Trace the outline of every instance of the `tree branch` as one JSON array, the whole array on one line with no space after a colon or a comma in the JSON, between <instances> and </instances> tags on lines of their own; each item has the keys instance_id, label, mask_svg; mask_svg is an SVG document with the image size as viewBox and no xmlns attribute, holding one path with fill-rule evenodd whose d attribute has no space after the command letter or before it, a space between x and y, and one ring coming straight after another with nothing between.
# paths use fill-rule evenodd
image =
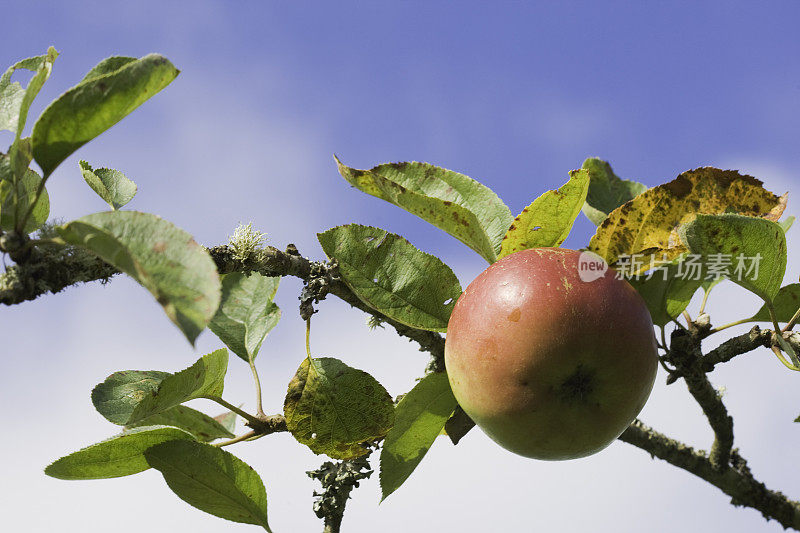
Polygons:
<instances>
[{"instance_id":1,"label":"tree branch","mask_svg":"<svg viewBox=\"0 0 800 533\"><path fill-rule=\"evenodd\" d=\"M689 391L702 409L714 433L715 438L711 448L710 461L718 470L727 468L734 440L733 429L733 419L729 415L720 395L707 378L703 368L703 358L700 344L701 336L688 330L675 329L671 336L671 343L665 359L674 366L676 370L672 376L683 377Z\"/></svg>"},{"instance_id":2,"label":"tree branch","mask_svg":"<svg viewBox=\"0 0 800 533\"><path fill-rule=\"evenodd\" d=\"M768 489L765 485L754 478L744 459L734 449L725 468L720 469L704 453L655 431L636 419L618 439L642 449L651 455L689 472L715 486L731 497L731 503L736 506L744 506L758 510L767 519L775 519L785 528L800 530L800 503L791 500L781 493Z\"/></svg>"},{"instance_id":3,"label":"tree branch","mask_svg":"<svg viewBox=\"0 0 800 533\"><path fill-rule=\"evenodd\" d=\"M429 370L440 372L444 370L444 338L437 333L407 326L391 319L366 305L349 289L339 277L335 265L312 261L300 255L291 243L285 252L270 246L255 251L244 257L237 256L232 248L226 245L213 247L208 250L220 274L255 271L268 276L294 276L303 280L309 290L309 299L321 300L330 292L344 301L394 328L398 334L418 343L421 351L429 352L433 357ZM106 281L120 271L80 248L71 246L48 246L35 248L33 254L23 263L10 266L0 278L0 304L11 305L33 300L46 293L56 293L74 284L99 280Z\"/></svg>"}]
</instances>

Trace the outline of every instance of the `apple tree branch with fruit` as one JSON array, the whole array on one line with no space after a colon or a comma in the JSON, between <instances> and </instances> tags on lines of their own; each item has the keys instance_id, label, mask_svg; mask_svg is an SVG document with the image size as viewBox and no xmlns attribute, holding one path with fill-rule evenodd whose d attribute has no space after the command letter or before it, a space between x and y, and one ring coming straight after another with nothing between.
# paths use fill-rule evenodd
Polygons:
<instances>
[{"instance_id":1,"label":"apple tree branch with fruit","mask_svg":"<svg viewBox=\"0 0 800 533\"><path fill-rule=\"evenodd\" d=\"M13 144L0 157L0 251L14 262L0 276L0 303L19 304L82 282L105 281L126 273L150 292L191 344L206 327L225 345L180 372L123 370L106 377L90 394L96 410L120 430L116 435L56 460L44 470L48 476L70 480L120 477L155 468L180 499L212 515L269 529L266 488L256 472L226 449L279 432L290 432L300 444L332 459L308 475L322 483L312 507L328 532L339 531L350 492L378 466L384 499L400 488L442 434L455 444L476 425L499 445L522 456L543 460L566 460L600 452L617 438L708 482L731 497L731 504L753 508L785 527L800 530L800 504L758 481L735 446L734 422L708 375L718 366L754 350L770 350L788 370L800 371L800 335L792 329L800 316L800 282L782 286L787 262L786 236L793 219L780 220L788 198L768 192L757 179L728 170L697 168L654 188L616 177L608 163L591 157L559 189L545 192L515 217L495 193L470 177L425 163L391 163L360 171L336 160L339 174L356 189L402 208L455 237L486 260L490 266L464 289L450 267L395 233L354 223L318 233L325 260L308 260L291 243L283 250L263 244L263 234L248 225L237 228L228 244L206 248L196 243L188 233L156 215L122 209L136 194L136 185L120 171L81 162L77 172L112 209L59 224L49 222L48 178L67 157L172 82L179 72L164 56L112 57L98 63L79 83L51 103L33 125L30 136L23 136L30 104L49 76L58 53L52 48L44 55L19 61L0 78L0 128L15 133ZM332 294L369 315L373 326L388 325L432 356L414 389L394 399L374 377L337 359L314 357L309 336L317 304ZM299 314L306 325L306 356L293 377L288 377L284 406L263 406L256 362L260 347L282 316L273 299L284 275L302 279ZM648 398L660 365L669 385L682 381L705 415L714 436L709 452L696 450L653 429L636 418ZM715 285L727 279L762 298L764 306L753 316L716 328L704 308ZM236 407L222 397L230 351L251 369L257 395L251 408ZM581 251L560 248L581 212L597 225L596 233ZM753 328L706 351L701 343L731 326L752 321ZM201 397L223 406L227 413L215 418L182 404ZM18 68L34 72L26 87L10 79ZM703 302L692 318L687 309L695 293L703 291ZM236 436L235 423L240 417L248 429Z\"/></svg>"}]
</instances>

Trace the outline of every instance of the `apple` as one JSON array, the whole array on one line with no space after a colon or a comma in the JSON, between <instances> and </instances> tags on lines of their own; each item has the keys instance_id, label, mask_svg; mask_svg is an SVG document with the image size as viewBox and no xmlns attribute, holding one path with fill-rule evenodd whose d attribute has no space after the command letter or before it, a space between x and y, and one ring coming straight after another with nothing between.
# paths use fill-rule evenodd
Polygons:
<instances>
[{"instance_id":1,"label":"apple","mask_svg":"<svg viewBox=\"0 0 800 533\"><path fill-rule=\"evenodd\" d=\"M561 248L536 248L513 253L491 265L470 284L457 301L449 321L445 345L445 363L452 391L463 409L489 437L508 450L527 457L548 460L562 460L588 456L605 448L624 431L644 406L652 389L658 364L653 324L647 306L635 289L595 256Z\"/></svg>"}]
</instances>

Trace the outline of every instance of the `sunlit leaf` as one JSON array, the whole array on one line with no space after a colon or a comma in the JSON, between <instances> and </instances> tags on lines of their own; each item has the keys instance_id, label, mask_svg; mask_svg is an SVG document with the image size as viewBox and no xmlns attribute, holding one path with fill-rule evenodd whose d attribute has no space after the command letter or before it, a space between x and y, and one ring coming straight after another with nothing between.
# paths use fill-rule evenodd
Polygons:
<instances>
[{"instance_id":1,"label":"sunlit leaf","mask_svg":"<svg viewBox=\"0 0 800 533\"><path fill-rule=\"evenodd\" d=\"M680 228L679 233L682 241L692 253L702 255L705 263L709 265L714 258L725 258L730 262L728 279L755 293L768 302L778 293L785 271L787 261L786 242L783 230L777 223L766 219L729 214L722 215L699 215L693 220Z\"/></svg>"},{"instance_id":2,"label":"sunlit leaf","mask_svg":"<svg viewBox=\"0 0 800 533\"><path fill-rule=\"evenodd\" d=\"M306 445L316 454L324 453L335 459L350 459L364 454L369 450L363 443L385 436L394 423L394 409L392 398L379 382L366 372L355 369L334 358L306 358L289 384L284 406L287 428L299 442Z\"/></svg>"},{"instance_id":3,"label":"sunlit leaf","mask_svg":"<svg viewBox=\"0 0 800 533\"><path fill-rule=\"evenodd\" d=\"M117 170L105 168L94 169L85 161L80 161L79 164L83 178L92 189L107 203L116 210L125 205L134 197L137 191L137 187L135 183L129 179L121 172Z\"/></svg>"},{"instance_id":4,"label":"sunlit leaf","mask_svg":"<svg viewBox=\"0 0 800 533\"><path fill-rule=\"evenodd\" d=\"M457 238L477 252L491 263L495 261L504 235L513 220L513 215L495 193L480 183L464 175L425 163L413 162L395 163L379 165L368 170L358 170L342 164L337 157L336 161L341 175L352 185L362 191L398 206L420 217Z\"/></svg>"},{"instance_id":5,"label":"sunlit leaf","mask_svg":"<svg viewBox=\"0 0 800 533\"><path fill-rule=\"evenodd\" d=\"M215 316L209 324L209 329L233 352L245 361L254 360L266 335L276 326L281 316L281 311L273 301L281 277L267 277L256 272L246 273L235 272L222 276L222 293L221 302Z\"/></svg>"},{"instance_id":6,"label":"sunlit leaf","mask_svg":"<svg viewBox=\"0 0 800 533\"><path fill-rule=\"evenodd\" d=\"M648 260L653 257L675 259L687 251L676 232L679 227L691 221L699 214L737 213L753 217L762 217L768 220L778 220L786 205L786 197L779 197L763 188L761 181L734 171L725 171L709 167L705 167L683 173L671 182L649 189L615 210L603 221L590 241L589 250L598 254L612 265L625 256L640 254L643 260L643 270L647 268Z\"/></svg>"},{"instance_id":7,"label":"sunlit leaf","mask_svg":"<svg viewBox=\"0 0 800 533\"><path fill-rule=\"evenodd\" d=\"M503 238L499 259L515 252L531 248L560 246L567 237L584 203L589 185L589 176L586 170L570 171L570 180L559 189L545 192L527 207L516 217Z\"/></svg>"},{"instance_id":8,"label":"sunlit leaf","mask_svg":"<svg viewBox=\"0 0 800 533\"><path fill-rule=\"evenodd\" d=\"M416 468L442 430L457 405L445 373L432 373L423 378L415 387L400 400L395 411L395 424L387 434L383 444L380 459L380 480L383 500L400 487Z\"/></svg>"},{"instance_id":9,"label":"sunlit leaf","mask_svg":"<svg viewBox=\"0 0 800 533\"><path fill-rule=\"evenodd\" d=\"M118 122L171 82L180 73L164 56L151 54L135 61L108 62L97 67L83 81L60 96L47 107L34 125L32 136L34 158L47 177L65 159L77 149Z\"/></svg>"},{"instance_id":10,"label":"sunlit leaf","mask_svg":"<svg viewBox=\"0 0 800 533\"><path fill-rule=\"evenodd\" d=\"M102 60L89 71L79 83L83 83L104 75L112 73L118 70L129 63L137 61L137 58L133 57L117 56L113 56Z\"/></svg>"},{"instance_id":11,"label":"sunlit leaf","mask_svg":"<svg viewBox=\"0 0 800 533\"><path fill-rule=\"evenodd\" d=\"M171 441L149 448L145 453L146 460L152 467L160 471L171 490L184 501L205 512L231 521L258 525L271 532L267 518L267 496L262 480L252 467L228 452L210 445L187 441Z\"/></svg>"},{"instance_id":12,"label":"sunlit leaf","mask_svg":"<svg viewBox=\"0 0 800 533\"><path fill-rule=\"evenodd\" d=\"M597 158L589 158L584 161L582 168L588 171L590 182L585 203L582 208L583 213L596 225L600 225L607 216L613 211L647 189L646 185L634 181L620 179L613 171L609 163Z\"/></svg>"},{"instance_id":13,"label":"sunlit leaf","mask_svg":"<svg viewBox=\"0 0 800 533\"><path fill-rule=\"evenodd\" d=\"M169 317L192 343L214 316L220 301L220 284L216 266L206 250L195 242L191 235L156 215L131 211L109 211L86 216L57 228L59 234L67 243L84 247L97 255L106 262L131 276L154 295Z\"/></svg>"},{"instance_id":14,"label":"sunlit leaf","mask_svg":"<svg viewBox=\"0 0 800 533\"><path fill-rule=\"evenodd\" d=\"M179 440L195 440L192 435L178 428L161 426L146 426L129 430L101 442L82 449L59 459L45 469L45 474L56 478L68 480L113 478L136 474L150 468L144 456L144 452L151 447L165 442Z\"/></svg>"},{"instance_id":15,"label":"sunlit leaf","mask_svg":"<svg viewBox=\"0 0 800 533\"><path fill-rule=\"evenodd\" d=\"M327 256L336 259L342 279L361 300L374 309L397 321L417 328L435 331L445 331L455 302L462 292L458 279L449 267L436 257L420 251L403 238L378 228L352 224L333 228L317 235Z\"/></svg>"},{"instance_id":16,"label":"sunlit leaf","mask_svg":"<svg viewBox=\"0 0 800 533\"><path fill-rule=\"evenodd\" d=\"M222 348L202 357L190 367L164 378L159 384L157 389L149 392L137 403L127 423L132 424L143 420L157 413L161 413L190 400L205 397L221 397L224 387L224 379L227 371L228 357L227 349Z\"/></svg>"}]
</instances>

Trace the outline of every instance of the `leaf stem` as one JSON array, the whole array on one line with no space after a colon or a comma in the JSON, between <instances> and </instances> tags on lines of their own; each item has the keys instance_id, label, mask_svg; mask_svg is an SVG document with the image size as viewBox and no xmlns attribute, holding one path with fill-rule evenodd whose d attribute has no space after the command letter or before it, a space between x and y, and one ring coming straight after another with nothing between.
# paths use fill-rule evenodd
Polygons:
<instances>
[{"instance_id":1,"label":"leaf stem","mask_svg":"<svg viewBox=\"0 0 800 533\"><path fill-rule=\"evenodd\" d=\"M781 330L779 325L777 315L773 303L769 300L765 300L766 306L769 312L771 319L773 323L774 331L776 334L780 334Z\"/></svg>"},{"instance_id":2,"label":"leaf stem","mask_svg":"<svg viewBox=\"0 0 800 533\"><path fill-rule=\"evenodd\" d=\"M800 371L800 368L796 367L789 362L785 358L778 347L773 345L771 348L782 364L788 368L788 369L796 371Z\"/></svg>"},{"instance_id":3,"label":"leaf stem","mask_svg":"<svg viewBox=\"0 0 800 533\"><path fill-rule=\"evenodd\" d=\"M707 302L711 291L710 290L706 290L705 289L703 298L698 314L699 315L704 313Z\"/></svg>"},{"instance_id":4,"label":"leaf stem","mask_svg":"<svg viewBox=\"0 0 800 533\"><path fill-rule=\"evenodd\" d=\"M203 398L213 401L235 413L245 419L249 422L256 425L262 425L263 423L260 419L253 415L231 404L220 397L214 396L203 396Z\"/></svg>"},{"instance_id":5,"label":"leaf stem","mask_svg":"<svg viewBox=\"0 0 800 533\"><path fill-rule=\"evenodd\" d=\"M708 333L710 334L718 332L731 327L732 327L752 321L749 317L744 319L742 319L711 329Z\"/></svg>"},{"instance_id":6,"label":"leaf stem","mask_svg":"<svg viewBox=\"0 0 800 533\"><path fill-rule=\"evenodd\" d=\"M310 318L309 318L307 319L306 320L306 327L305 340L307 357L310 361L311 357L310 346Z\"/></svg>"},{"instance_id":7,"label":"leaf stem","mask_svg":"<svg viewBox=\"0 0 800 533\"><path fill-rule=\"evenodd\" d=\"M235 444L239 442L245 441L259 434L255 430L251 430L251 431L236 437L229 440L211 444L216 447L222 447L231 445Z\"/></svg>"},{"instance_id":8,"label":"leaf stem","mask_svg":"<svg viewBox=\"0 0 800 533\"><path fill-rule=\"evenodd\" d=\"M253 376L256 392L256 405L257 413L258 417L262 417L266 416L266 415L263 409L262 396L262 389L258 373L255 364L254 360L251 355L248 359L249 365Z\"/></svg>"},{"instance_id":9,"label":"leaf stem","mask_svg":"<svg viewBox=\"0 0 800 533\"><path fill-rule=\"evenodd\" d=\"M786 325L781 331L781 333L783 333L791 330L794 326L800 319L800 309L797 310L797 311Z\"/></svg>"}]
</instances>

